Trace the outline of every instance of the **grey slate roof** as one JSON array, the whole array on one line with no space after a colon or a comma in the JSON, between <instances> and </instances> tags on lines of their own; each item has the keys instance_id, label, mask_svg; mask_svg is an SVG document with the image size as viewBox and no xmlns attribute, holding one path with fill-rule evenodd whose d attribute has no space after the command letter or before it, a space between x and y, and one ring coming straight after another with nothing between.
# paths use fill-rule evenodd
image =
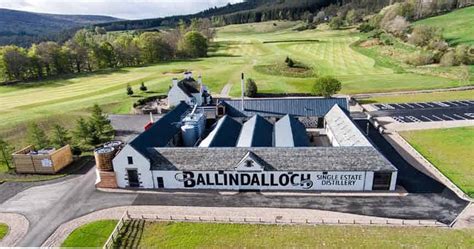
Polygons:
<instances>
[{"instance_id":1,"label":"grey slate roof","mask_svg":"<svg viewBox=\"0 0 474 249\"><path fill-rule=\"evenodd\" d=\"M310 146L310 142L306 130L305 126L295 118L290 116L291 115L287 115L275 123L275 147L306 147Z\"/></svg>"},{"instance_id":2,"label":"grey slate roof","mask_svg":"<svg viewBox=\"0 0 474 249\"><path fill-rule=\"evenodd\" d=\"M254 115L251 119L244 123L237 143L237 147L273 147L273 125L265 119L258 115Z\"/></svg>"},{"instance_id":3,"label":"grey slate roof","mask_svg":"<svg viewBox=\"0 0 474 249\"><path fill-rule=\"evenodd\" d=\"M199 83L192 78L188 79L184 79L178 82L178 86L188 97L192 97L192 94L198 93L200 92L198 88L199 87Z\"/></svg>"},{"instance_id":4,"label":"grey slate roof","mask_svg":"<svg viewBox=\"0 0 474 249\"><path fill-rule=\"evenodd\" d=\"M334 138L340 146L373 146L366 137L353 122L347 113L336 104L328 113L325 117L326 127L330 130L334 137Z\"/></svg>"},{"instance_id":5,"label":"grey slate roof","mask_svg":"<svg viewBox=\"0 0 474 249\"><path fill-rule=\"evenodd\" d=\"M155 122L151 128L145 131L135 138L129 144L139 152L145 156L147 152L147 148L154 147L162 147L166 146L169 142L176 134L180 132L180 127L175 123L181 121L181 117L189 110L190 106L183 102L181 102L178 106Z\"/></svg>"},{"instance_id":6,"label":"grey slate roof","mask_svg":"<svg viewBox=\"0 0 474 249\"><path fill-rule=\"evenodd\" d=\"M152 164L151 170L170 170L174 171L179 170L200 171L233 170L241 160L249 151L253 153L267 164L266 167L272 167L277 170L284 171L386 171L393 172L397 169L373 147L309 147L305 148L150 148Z\"/></svg>"},{"instance_id":7,"label":"grey slate roof","mask_svg":"<svg viewBox=\"0 0 474 249\"><path fill-rule=\"evenodd\" d=\"M244 102L244 112L241 111L241 100L226 100L222 102L226 107L226 113L233 117L249 117L258 114L262 116L283 116L289 114L295 116L315 116L322 117L336 104L347 110L348 108L348 103L346 98L311 98L279 98L257 99L246 99Z\"/></svg>"},{"instance_id":8,"label":"grey slate roof","mask_svg":"<svg viewBox=\"0 0 474 249\"><path fill-rule=\"evenodd\" d=\"M239 122L236 121L232 118L228 116L225 116L219 120L214 129L200 144L199 147L232 147L236 146L237 142L242 126Z\"/></svg>"}]
</instances>

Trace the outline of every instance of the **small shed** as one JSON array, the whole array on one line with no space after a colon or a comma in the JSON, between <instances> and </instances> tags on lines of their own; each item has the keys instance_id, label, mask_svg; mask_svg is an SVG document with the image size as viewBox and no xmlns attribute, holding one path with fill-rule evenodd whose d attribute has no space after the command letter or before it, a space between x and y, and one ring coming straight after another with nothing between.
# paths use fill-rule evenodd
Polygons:
<instances>
[{"instance_id":1,"label":"small shed","mask_svg":"<svg viewBox=\"0 0 474 249\"><path fill-rule=\"evenodd\" d=\"M18 151L13 154L13 160L17 173L47 174L54 174L67 166L73 162L73 158L72 151L70 145L67 145L59 149L51 149L35 150L34 146L29 146Z\"/></svg>"}]
</instances>

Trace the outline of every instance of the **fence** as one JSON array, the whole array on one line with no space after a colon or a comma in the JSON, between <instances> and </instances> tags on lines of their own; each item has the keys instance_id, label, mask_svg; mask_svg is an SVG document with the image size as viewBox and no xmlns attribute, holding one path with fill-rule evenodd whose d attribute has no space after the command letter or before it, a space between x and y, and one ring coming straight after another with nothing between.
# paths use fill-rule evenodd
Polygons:
<instances>
[{"instance_id":1,"label":"fence","mask_svg":"<svg viewBox=\"0 0 474 249\"><path fill-rule=\"evenodd\" d=\"M123 215L122 215L114 229L106 242L103 247L103 249L107 249L112 248L119 233L122 228L123 227L126 220L130 220L131 218L128 212L129 211L125 211Z\"/></svg>"},{"instance_id":2,"label":"fence","mask_svg":"<svg viewBox=\"0 0 474 249\"><path fill-rule=\"evenodd\" d=\"M301 218L297 219L286 219L282 217L268 218L246 217L237 217L195 216L163 216L152 214L129 214L129 219L140 219L148 221L163 221L186 222L196 222L219 223L255 224L276 224L299 225L368 225L391 226L408 226L431 227L449 227L445 224L434 220L410 220L388 219L378 218L380 219L359 219L361 220L353 219L305 219Z\"/></svg>"}]
</instances>

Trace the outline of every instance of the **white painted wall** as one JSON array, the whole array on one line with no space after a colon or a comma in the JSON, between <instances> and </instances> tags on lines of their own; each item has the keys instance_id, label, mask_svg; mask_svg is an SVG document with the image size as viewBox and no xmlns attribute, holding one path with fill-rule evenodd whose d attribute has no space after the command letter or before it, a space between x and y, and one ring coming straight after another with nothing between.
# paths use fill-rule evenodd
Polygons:
<instances>
[{"instance_id":1,"label":"white painted wall","mask_svg":"<svg viewBox=\"0 0 474 249\"><path fill-rule=\"evenodd\" d=\"M239 175L244 174L250 174L252 179L254 174L261 178L264 174L267 183L269 183L272 173L275 180L283 175L287 175L291 178L292 175L297 175L294 179L294 185L291 183L285 186L281 185L275 186L266 186L260 185L256 186L248 185L243 186L227 184L228 185L197 185L193 187L185 187L183 179L184 174L183 171L153 171L153 180L157 187L157 178L162 177L164 181L164 189L217 189L232 190L247 189L270 190L321 191L368 191L372 190L373 173L371 172L358 171L346 172L329 172L325 174L322 172L308 171L304 172L300 171L289 172L279 171L248 172L228 171L191 171L194 175L193 179L197 181L199 173L201 174L206 178L208 174L210 180L215 183L216 176L219 182L224 184L224 175L219 173ZM322 180L323 176L328 176L333 179L340 181L348 177L356 177L352 185L340 184L335 184L334 180L330 185L328 179ZM310 188L306 188L301 185L301 176L298 174L302 174L306 177L309 173L312 184Z\"/></svg>"},{"instance_id":2,"label":"white painted wall","mask_svg":"<svg viewBox=\"0 0 474 249\"><path fill-rule=\"evenodd\" d=\"M168 106L170 107L179 105L181 101L185 101L188 104L192 104L191 102L191 98L186 95L177 85L174 85L170 90L168 93Z\"/></svg>"},{"instance_id":3,"label":"white painted wall","mask_svg":"<svg viewBox=\"0 0 474 249\"><path fill-rule=\"evenodd\" d=\"M150 189L155 187L152 177L152 173L150 169L150 161L131 146L127 144L116 156L113 160L113 167L116 174L117 183L120 188L124 188L129 187L128 177L127 172L128 169L137 169L140 183L140 188ZM128 158L130 155L133 159L133 164L131 165L128 164Z\"/></svg>"}]
</instances>

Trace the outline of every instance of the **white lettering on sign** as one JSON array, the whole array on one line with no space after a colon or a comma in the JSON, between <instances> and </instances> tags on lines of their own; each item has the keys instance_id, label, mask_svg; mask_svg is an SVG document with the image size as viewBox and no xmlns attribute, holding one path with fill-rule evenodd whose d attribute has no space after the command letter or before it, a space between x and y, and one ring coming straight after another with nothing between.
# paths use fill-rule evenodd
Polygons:
<instances>
[{"instance_id":1,"label":"white lettering on sign","mask_svg":"<svg viewBox=\"0 0 474 249\"><path fill-rule=\"evenodd\" d=\"M269 171L254 172L224 171L154 171L155 182L157 177L163 178L163 184L164 188L177 189L221 189L236 190L240 189L271 190L311 190L364 191L365 172L291 172Z\"/></svg>"},{"instance_id":2,"label":"white lettering on sign","mask_svg":"<svg viewBox=\"0 0 474 249\"><path fill-rule=\"evenodd\" d=\"M41 161L42 167L52 167L52 161L49 159L42 159Z\"/></svg>"}]
</instances>

